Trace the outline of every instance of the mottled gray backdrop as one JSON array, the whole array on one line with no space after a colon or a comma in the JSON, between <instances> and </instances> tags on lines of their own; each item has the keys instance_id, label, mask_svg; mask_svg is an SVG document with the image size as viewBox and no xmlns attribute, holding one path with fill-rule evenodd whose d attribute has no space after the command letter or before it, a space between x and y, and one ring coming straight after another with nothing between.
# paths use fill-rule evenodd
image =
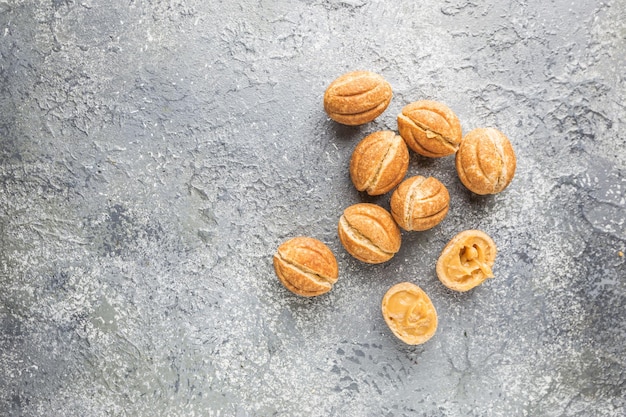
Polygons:
<instances>
[{"instance_id":1,"label":"mottled gray backdrop","mask_svg":"<svg viewBox=\"0 0 626 417\"><path fill-rule=\"evenodd\" d=\"M619 253L626 252L626 2L622 0L436 0L414 1L338 0L114 0L0 0L0 415L23 416L626 416L626 258ZM442 224L427 232L404 233L402 249L391 262L373 267L354 260L341 248L335 229L343 208L362 200L388 207L389 195L373 198L356 193L347 174L351 152L360 138L378 129L397 129L396 116L405 104L423 98L443 101L459 115L464 131L492 125L509 135L519 158L513 184L498 196L478 197L465 190L456 176L453 157L433 160L412 155L409 174L434 175L450 189L452 210ZM337 256L341 276L332 293L313 299L300 298L284 290L274 275L270 257L283 239L305 234L325 241ZM388 110L374 122L359 128L342 127L325 117L321 95L334 77L354 69L369 69L386 77L395 93ZM453 235L468 228L480 228L492 236L499 247L494 279L466 294L453 293L440 284L433 269L440 250ZM434 338L418 348L404 345L389 332L380 313L380 301L387 288L400 281L416 282L429 294L439 313L440 326Z\"/></svg>"}]
</instances>

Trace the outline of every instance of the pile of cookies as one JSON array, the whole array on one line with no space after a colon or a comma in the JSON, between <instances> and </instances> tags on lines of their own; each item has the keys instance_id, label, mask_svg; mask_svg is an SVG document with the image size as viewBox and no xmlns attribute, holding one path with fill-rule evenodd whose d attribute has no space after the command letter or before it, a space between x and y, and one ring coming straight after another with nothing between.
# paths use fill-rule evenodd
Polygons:
<instances>
[{"instance_id":1,"label":"pile of cookies","mask_svg":"<svg viewBox=\"0 0 626 417\"><path fill-rule=\"evenodd\" d=\"M425 157L437 158L456 154L455 165L461 183L472 192L483 195L499 193L509 185L515 173L516 159L510 142L504 134L493 128L478 128L462 136L461 124L453 111L441 102L422 100L407 104L398 116L398 132L380 131L368 135L355 148L349 166L350 177L356 189L373 196L387 193L393 190L390 201L391 213L376 204L362 203L351 205L345 209L338 222L338 237L347 252L362 262L376 264L388 261L399 251L401 244L401 228L408 232L429 230L444 220L449 210L450 197L447 188L437 178L418 176L405 178L409 165L409 149ZM285 287L296 294L309 297L323 294L331 290L338 278L338 266L334 254L323 242L310 237L296 237L281 244L273 258L276 275ZM344 125L361 125L372 121L386 110L392 98L392 87L382 76L368 71L354 71L340 76L329 85L324 96L324 109L331 119ZM492 270L496 255L496 245L488 235L478 230L467 230L458 234L444 247L436 264L436 272L440 281L451 290L467 291L494 277ZM384 296L381 304L383 316L390 329L400 340L412 345L424 343L435 334L438 322L436 310L427 294L414 283L404 282L392 286Z\"/></svg>"}]
</instances>

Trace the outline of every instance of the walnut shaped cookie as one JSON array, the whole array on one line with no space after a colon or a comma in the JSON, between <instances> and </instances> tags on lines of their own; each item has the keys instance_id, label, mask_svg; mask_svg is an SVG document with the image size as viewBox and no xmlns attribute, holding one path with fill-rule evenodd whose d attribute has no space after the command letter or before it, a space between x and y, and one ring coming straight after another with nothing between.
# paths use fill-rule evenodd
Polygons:
<instances>
[{"instance_id":1,"label":"walnut shaped cookie","mask_svg":"<svg viewBox=\"0 0 626 417\"><path fill-rule=\"evenodd\" d=\"M456 169L460 180L466 188L479 195L495 194L504 190L511 182L514 176L516 168L516 157L509 139L501 132L493 128L477 128L466 134L462 141L455 160Z\"/></svg>"},{"instance_id":2,"label":"walnut shaped cookie","mask_svg":"<svg viewBox=\"0 0 626 417\"><path fill-rule=\"evenodd\" d=\"M331 250L323 243L316 239L302 236L290 239L282 243L278 248L273 258L275 272L281 283L289 290L298 295L309 297L320 295L330 291L338 279L338 265L335 257Z\"/></svg>"},{"instance_id":3,"label":"walnut shaped cookie","mask_svg":"<svg viewBox=\"0 0 626 417\"><path fill-rule=\"evenodd\" d=\"M403 139L391 131L378 131L367 136L358 144L353 152L350 163L350 177L357 190L366 192L370 195L381 195L388 192L399 184L405 176L409 165L409 154L408 149Z\"/></svg>"},{"instance_id":4,"label":"walnut shaped cookie","mask_svg":"<svg viewBox=\"0 0 626 417\"><path fill-rule=\"evenodd\" d=\"M462 130L460 122L455 113L443 103L429 100L421 100L409 104L403 108L401 113L397 118L398 127L400 134L410 148L415 152L423 156L435 158L454 154L458 148L462 138Z\"/></svg>"},{"instance_id":5,"label":"walnut shaped cookie","mask_svg":"<svg viewBox=\"0 0 626 417\"><path fill-rule=\"evenodd\" d=\"M324 108L329 117L339 123L353 126L360 125L370 122L383 113L390 103L393 94L391 86L381 75L368 71L354 71L342 75L333 81L326 90L324 96Z\"/></svg>"},{"instance_id":6,"label":"walnut shaped cookie","mask_svg":"<svg viewBox=\"0 0 626 417\"><path fill-rule=\"evenodd\" d=\"M432 228L441 222L447 214L449 209L450 197L447 188L438 180L432 177L415 176L404 180L392 194L390 202L392 215L400 227L408 231L423 231Z\"/></svg>"},{"instance_id":7,"label":"walnut shaped cookie","mask_svg":"<svg viewBox=\"0 0 626 417\"><path fill-rule=\"evenodd\" d=\"M358 203L345 209L343 214L340 218L338 226L338 236L346 251L359 260L367 263L376 264L388 261L399 251L401 244L401 233L390 213L380 206L369 203Z\"/></svg>"}]
</instances>

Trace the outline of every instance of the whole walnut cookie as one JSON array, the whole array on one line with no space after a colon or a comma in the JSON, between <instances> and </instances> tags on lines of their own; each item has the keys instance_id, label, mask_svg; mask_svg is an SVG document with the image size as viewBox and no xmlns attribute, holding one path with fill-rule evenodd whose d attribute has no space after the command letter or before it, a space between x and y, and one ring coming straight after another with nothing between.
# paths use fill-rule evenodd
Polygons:
<instances>
[{"instance_id":1,"label":"whole walnut cookie","mask_svg":"<svg viewBox=\"0 0 626 417\"><path fill-rule=\"evenodd\" d=\"M385 111L391 100L392 96L391 86L381 75L368 71L354 71L345 74L334 80L327 88L324 95L324 108L329 117L339 123L353 126L365 124L373 120Z\"/></svg>"},{"instance_id":2,"label":"whole walnut cookie","mask_svg":"<svg viewBox=\"0 0 626 417\"><path fill-rule=\"evenodd\" d=\"M380 206L369 203L359 203L348 207L340 218L338 226L338 236L346 251L359 260L367 263L376 264L388 261L399 251L401 244L401 232L390 213Z\"/></svg>"},{"instance_id":3,"label":"whole walnut cookie","mask_svg":"<svg viewBox=\"0 0 626 417\"><path fill-rule=\"evenodd\" d=\"M504 190L511 182L514 176L516 168L516 157L509 139L501 132L493 128L477 128L466 134L462 141L456 156L455 164L459 178L465 187L479 195L495 194Z\"/></svg>"},{"instance_id":4,"label":"whole walnut cookie","mask_svg":"<svg viewBox=\"0 0 626 417\"><path fill-rule=\"evenodd\" d=\"M430 100L422 100L407 104L397 118L399 133L413 151L427 157L442 157L453 154L457 151L462 138L462 130L460 122L455 113L443 103Z\"/></svg>"},{"instance_id":5,"label":"whole walnut cookie","mask_svg":"<svg viewBox=\"0 0 626 417\"><path fill-rule=\"evenodd\" d=\"M331 250L322 242L313 238L301 236L287 240L279 246L273 258L273 262L276 274L283 285L292 292L298 295L309 297L320 295L330 291L338 278L338 265L335 257Z\"/></svg>"},{"instance_id":6,"label":"whole walnut cookie","mask_svg":"<svg viewBox=\"0 0 626 417\"><path fill-rule=\"evenodd\" d=\"M365 191L370 195L379 195L387 193L401 182L407 172L409 164L409 152L403 139L391 131L379 131L371 134L364 138L356 147L352 155L350 163L350 175L355 188L360 191Z\"/></svg>"},{"instance_id":7,"label":"whole walnut cookie","mask_svg":"<svg viewBox=\"0 0 626 417\"><path fill-rule=\"evenodd\" d=\"M391 214L400 227L408 231L422 231L430 229L439 224L446 216L449 209L450 197L447 188L440 181L433 177L414 176L403 181L393 193L390 200L391 210Z\"/></svg>"}]
</instances>

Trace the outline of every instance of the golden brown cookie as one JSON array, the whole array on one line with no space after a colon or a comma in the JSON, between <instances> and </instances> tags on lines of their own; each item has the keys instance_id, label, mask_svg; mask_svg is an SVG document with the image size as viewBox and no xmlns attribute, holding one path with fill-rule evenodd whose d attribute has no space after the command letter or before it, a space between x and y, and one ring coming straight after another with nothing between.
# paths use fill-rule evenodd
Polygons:
<instances>
[{"instance_id":1,"label":"golden brown cookie","mask_svg":"<svg viewBox=\"0 0 626 417\"><path fill-rule=\"evenodd\" d=\"M338 234L341 242L348 253L363 262L375 264L384 262L389 260L399 251L401 243L401 232L388 211L377 205L368 203L359 203L346 208L338 223Z\"/></svg>"},{"instance_id":2,"label":"golden brown cookie","mask_svg":"<svg viewBox=\"0 0 626 417\"><path fill-rule=\"evenodd\" d=\"M462 137L462 130L459 120L453 111L443 103L427 100L423 100L411 103L404 107L397 119L400 134L410 148L418 154L429 157L441 157L453 154L457 151Z\"/></svg>"},{"instance_id":3,"label":"golden brown cookie","mask_svg":"<svg viewBox=\"0 0 626 417\"><path fill-rule=\"evenodd\" d=\"M327 89L324 95L324 109L331 119L346 125L360 125L370 122L384 112L392 99L392 90L390 85L381 75L368 71L353 71L345 74L334 80Z\"/></svg>"},{"instance_id":4,"label":"golden brown cookie","mask_svg":"<svg viewBox=\"0 0 626 417\"><path fill-rule=\"evenodd\" d=\"M350 163L350 175L353 183L358 191L365 191L370 195L379 195L387 193L402 181L408 169L409 163L409 156L408 149L402 138L391 131L380 131L371 134L364 138L355 148Z\"/></svg>"},{"instance_id":5,"label":"golden brown cookie","mask_svg":"<svg viewBox=\"0 0 626 417\"><path fill-rule=\"evenodd\" d=\"M316 239L308 237L295 237L281 244L273 258L273 262L276 274L283 285L295 294L309 297L323 294L331 290L333 285L338 280L338 265L335 257L330 249L323 243Z\"/></svg>"},{"instance_id":6,"label":"golden brown cookie","mask_svg":"<svg viewBox=\"0 0 626 417\"><path fill-rule=\"evenodd\" d=\"M494 278L492 270L495 260L497 249L493 240L484 232L477 230L467 230L456 235L443 249L436 265L436 270L439 280L447 287L456 291L465 292L481 284L488 278Z\"/></svg>"},{"instance_id":7,"label":"golden brown cookie","mask_svg":"<svg viewBox=\"0 0 626 417\"><path fill-rule=\"evenodd\" d=\"M382 301L382 313L386 322L393 334L405 343L412 345L416 345L424 343L430 339L436 332L438 321L437 313L434 306L426 293L417 285L408 282L404 282L395 285L388 290Z\"/></svg>"},{"instance_id":8,"label":"golden brown cookie","mask_svg":"<svg viewBox=\"0 0 626 417\"><path fill-rule=\"evenodd\" d=\"M470 191L482 195L499 193L509 185L513 178L516 168L516 156L509 140L504 134L493 128L477 128L466 134L462 141L455 160L457 172L460 180Z\"/></svg>"},{"instance_id":9,"label":"golden brown cookie","mask_svg":"<svg viewBox=\"0 0 626 417\"><path fill-rule=\"evenodd\" d=\"M390 203L391 209L391 214L400 227L408 231L421 231L430 229L440 223L448 213L450 198L447 188L439 181L432 177L427 178L420 176L414 176L403 181L396 190L392 194Z\"/></svg>"}]
</instances>

